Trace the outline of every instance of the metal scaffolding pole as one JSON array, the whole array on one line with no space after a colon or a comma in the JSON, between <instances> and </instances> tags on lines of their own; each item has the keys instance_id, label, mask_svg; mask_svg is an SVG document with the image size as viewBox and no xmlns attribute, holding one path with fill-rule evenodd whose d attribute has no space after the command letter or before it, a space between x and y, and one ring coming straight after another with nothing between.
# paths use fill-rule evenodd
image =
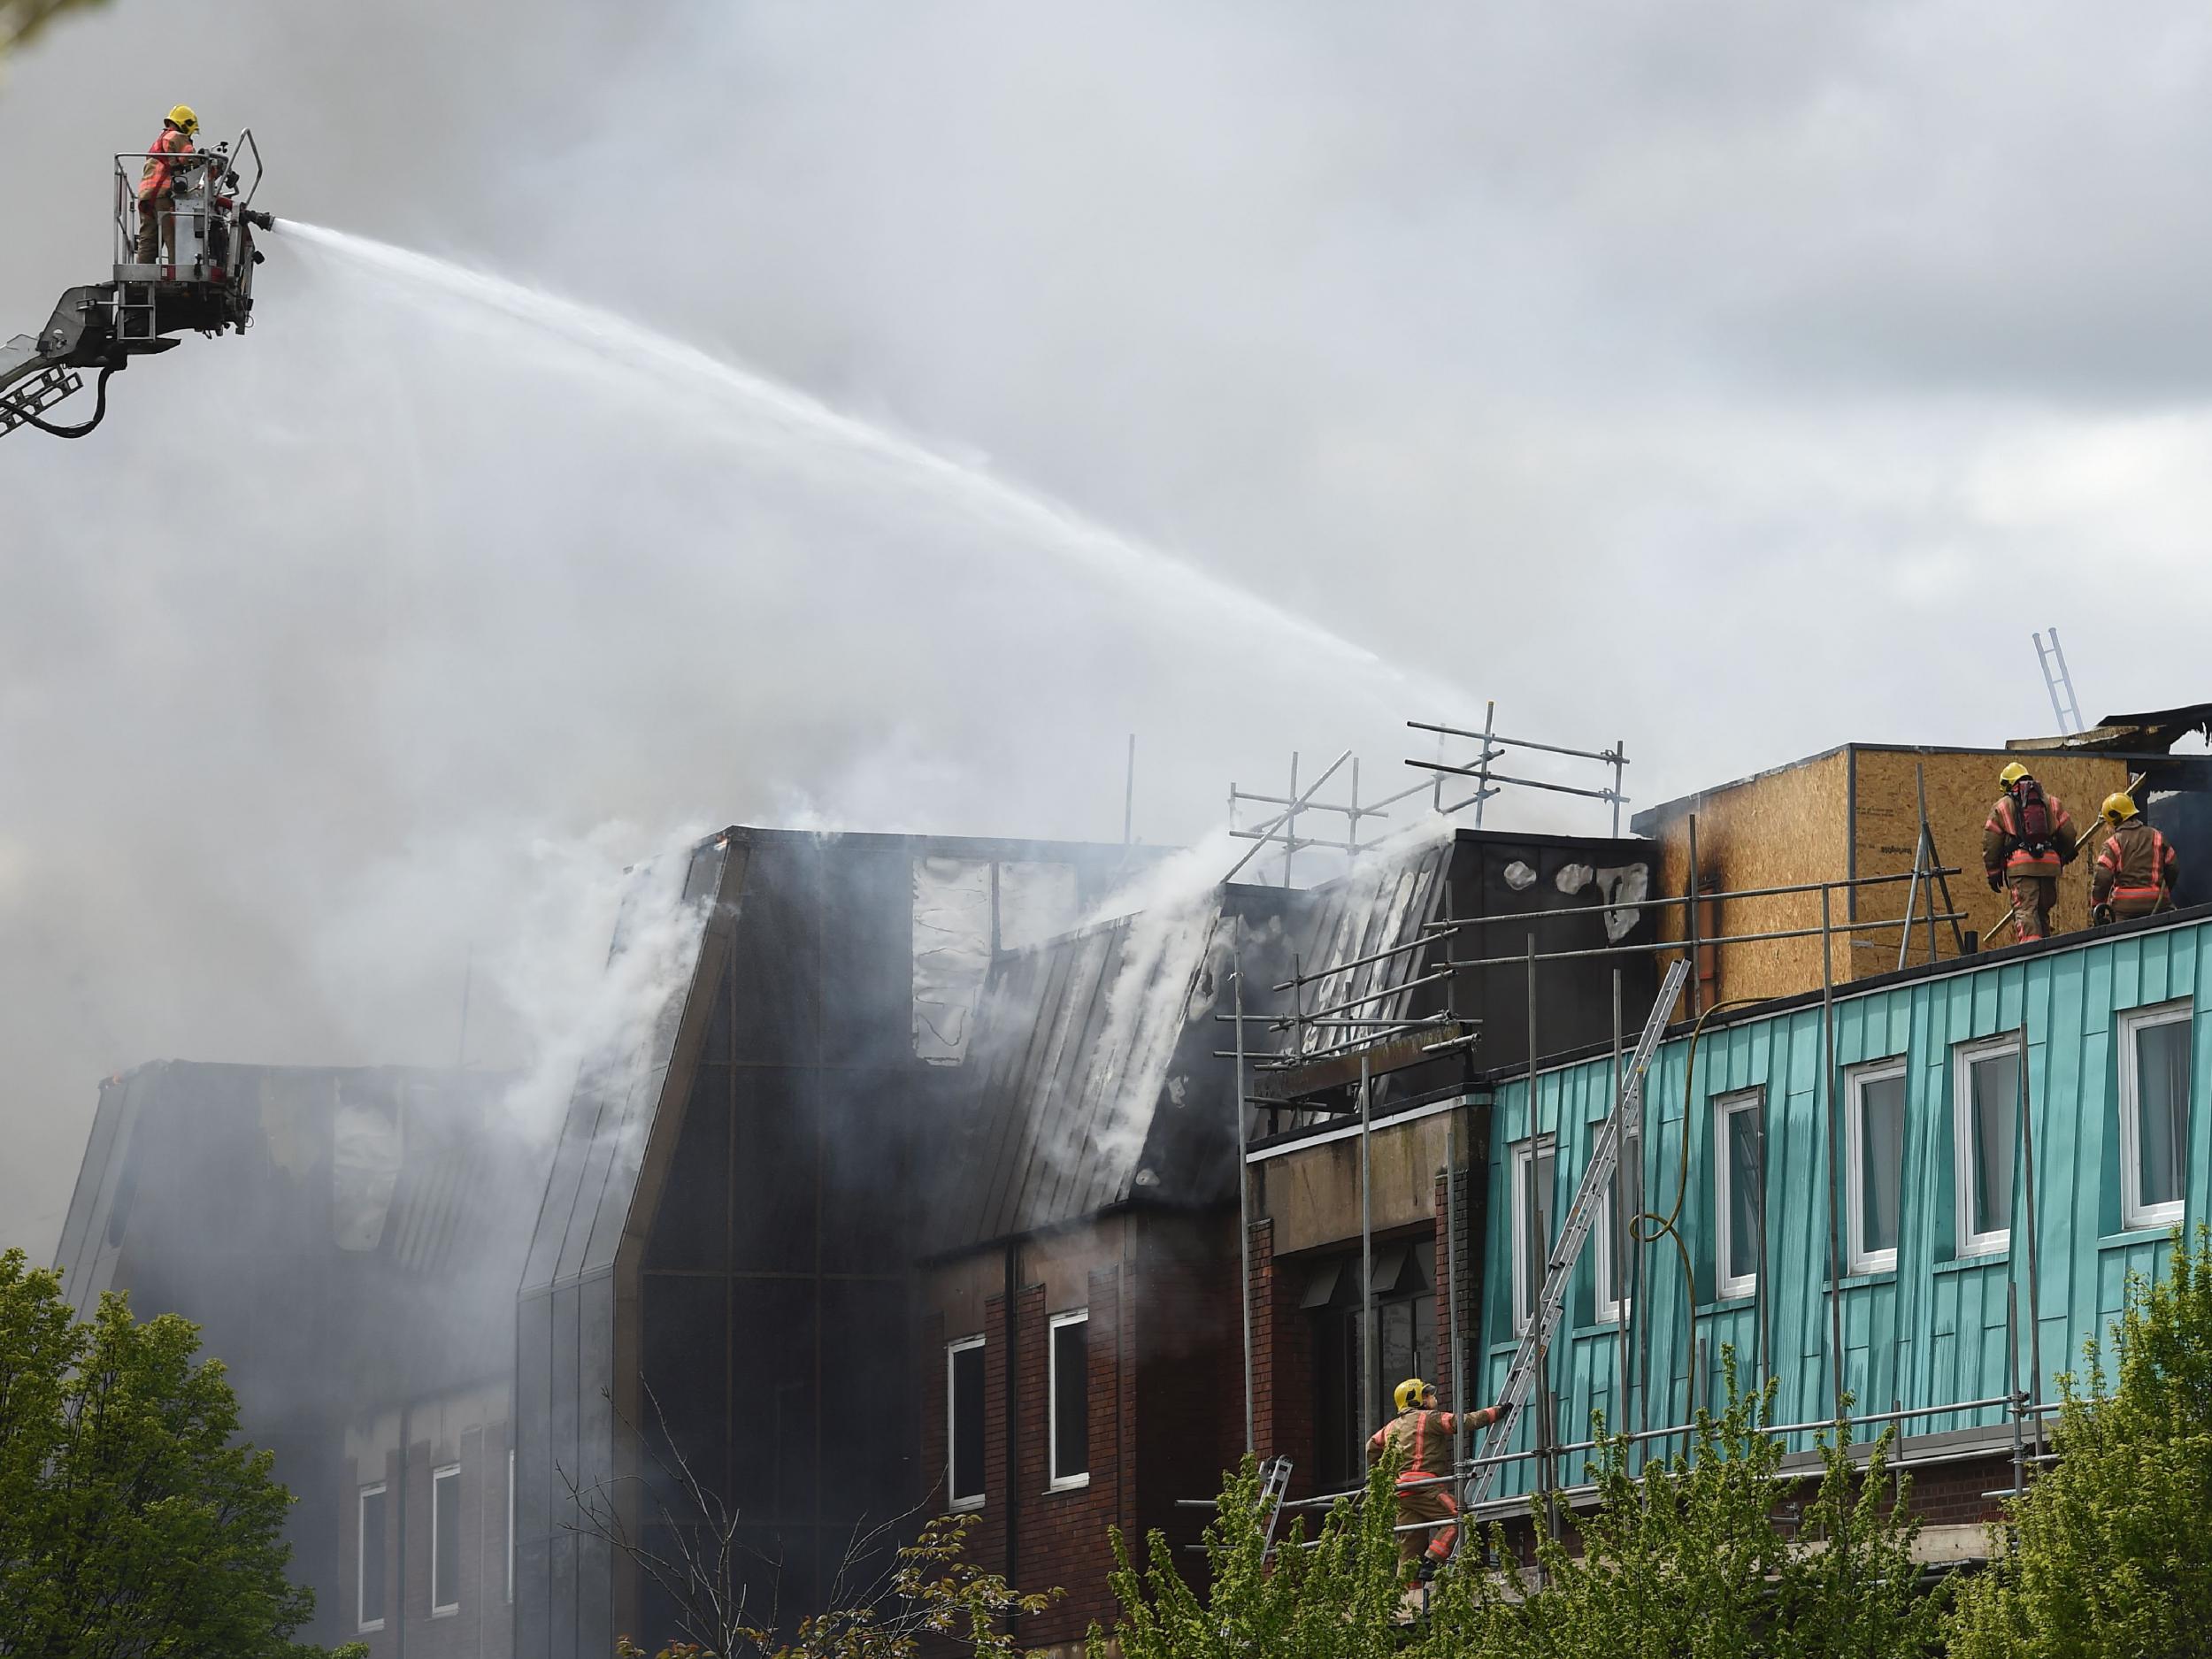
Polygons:
<instances>
[{"instance_id":1,"label":"metal scaffolding pole","mask_svg":"<svg viewBox=\"0 0 2212 1659\"><path fill-rule=\"evenodd\" d=\"M1361 1386L1363 1435L1378 1424L1376 1390L1377 1363L1373 1274L1371 1141L1371 1083L1369 1057L1362 1054L1359 1076L1362 1262Z\"/></svg>"},{"instance_id":2,"label":"metal scaffolding pole","mask_svg":"<svg viewBox=\"0 0 2212 1659\"><path fill-rule=\"evenodd\" d=\"M1694 1018L1701 1012L1701 923L1699 902L1700 872L1697 848L1696 814L1688 814L1686 888L1690 971L1687 980L1687 1014Z\"/></svg>"},{"instance_id":3,"label":"metal scaffolding pole","mask_svg":"<svg viewBox=\"0 0 2212 1659\"><path fill-rule=\"evenodd\" d=\"M1626 1431L1630 1386L1630 1356L1640 1288L1632 1276L1630 1242L1641 1206L1640 1197L1632 1203L1627 1146L1629 1125L1622 1125L1622 1153L1615 1165L1611 1233L1613 1286L1620 1313L1617 1323L1618 1394L1613 1432ZM1611 1098L1618 1102L1623 1093L1624 1040L1624 987L1622 970L1616 968L1612 973L1612 1011L1613 1031ZM1637 1134L1638 1164L1640 1167L1640 1133Z\"/></svg>"},{"instance_id":4,"label":"metal scaffolding pole","mask_svg":"<svg viewBox=\"0 0 2212 1659\"><path fill-rule=\"evenodd\" d=\"M2028 1079L2030 1054L2027 1038L2028 1002L2024 979L2017 1064L2017 1101L2018 1124L2016 1141L2024 1164L2030 1361L2032 1370L2030 1386L2032 1405L2039 1405L2043 1378L2039 1344L2039 1272L2036 1198L2036 1168L2032 1125L2032 1100ZM2036 1416L2035 1443L2039 1457L2043 1450L2043 1421L2039 1411Z\"/></svg>"},{"instance_id":5,"label":"metal scaffolding pole","mask_svg":"<svg viewBox=\"0 0 2212 1659\"><path fill-rule=\"evenodd\" d=\"M1833 1082L1833 987L1831 924L1832 897L1825 886L1821 891L1823 984L1822 992L1822 1070L1820 1100L1827 1131L1829 1158L1828 1202L1831 1256L1829 1298L1836 1420L1844 1418L1844 1376L1845 1356L1842 1336L1841 1284L1847 1265L1842 1256L1839 1195L1839 1153Z\"/></svg>"},{"instance_id":6,"label":"metal scaffolding pole","mask_svg":"<svg viewBox=\"0 0 2212 1659\"><path fill-rule=\"evenodd\" d=\"M1235 922L1233 949L1232 982L1236 1024L1236 1054L1233 1102L1233 1125L1237 1148L1236 1164L1240 1202L1240 1243L1242 1327L1245 1448L1248 1454L1256 1453L1255 1408L1255 1363L1251 1279L1249 1170L1246 1161L1247 1148L1245 1025L1242 1017L1240 949L1241 915Z\"/></svg>"}]
</instances>

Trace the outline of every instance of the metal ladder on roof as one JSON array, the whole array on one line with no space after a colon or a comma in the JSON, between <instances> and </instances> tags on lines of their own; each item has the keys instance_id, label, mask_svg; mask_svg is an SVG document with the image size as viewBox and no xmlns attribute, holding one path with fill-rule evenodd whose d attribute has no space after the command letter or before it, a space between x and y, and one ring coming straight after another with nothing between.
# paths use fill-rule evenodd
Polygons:
<instances>
[{"instance_id":1,"label":"metal ladder on roof","mask_svg":"<svg viewBox=\"0 0 2212 1659\"><path fill-rule=\"evenodd\" d=\"M1624 1074L1620 1093L1594 1140L1587 1164L1559 1234L1548 1256L1544 1281L1532 1317L1511 1362L1499 1401L1505 1412L1485 1431L1474 1474L1466 1489L1470 1507L1486 1499L1516 1415L1529 1395L1543 1355L1561 1316L1570 1282L1618 1161L1622 1125L1640 1113L1643 1082L1688 972L1686 957L1671 963ZM1533 1127L1535 1067L1532 1056L1530 1067L1531 1121Z\"/></svg>"},{"instance_id":2,"label":"metal ladder on roof","mask_svg":"<svg viewBox=\"0 0 2212 1659\"><path fill-rule=\"evenodd\" d=\"M2050 628L2048 647L2040 631L2032 634L2046 685L2061 734L2078 734L2085 729L2055 625Z\"/></svg>"}]
</instances>

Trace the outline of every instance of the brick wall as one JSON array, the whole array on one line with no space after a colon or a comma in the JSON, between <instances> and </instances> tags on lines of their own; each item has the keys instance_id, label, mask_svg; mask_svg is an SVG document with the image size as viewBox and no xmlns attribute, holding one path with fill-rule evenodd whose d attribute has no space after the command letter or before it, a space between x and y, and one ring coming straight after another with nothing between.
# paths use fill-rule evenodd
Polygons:
<instances>
[{"instance_id":1,"label":"brick wall","mask_svg":"<svg viewBox=\"0 0 2212 1659\"><path fill-rule=\"evenodd\" d=\"M355 1460L355 1486L344 1494L340 1530L342 1582L322 1592L334 1599L346 1640L365 1640L373 1659L388 1659L398 1653L403 1618L408 1659L507 1659L511 1651L512 1604L508 1599L508 1423L502 1419L426 1436L414 1432L405 1449L403 1573L400 1521L402 1503L401 1453L396 1446L369 1460ZM359 1488L380 1481L386 1486L384 1627L356 1636L358 1603ZM434 1471L458 1463L458 1582L441 1587L455 1610L435 1614L431 1607Z\"/></svg>"},{"instance_id":2,"label":"brick wall","mask_svg":"<svg viewBox=\"0 0 2212 1659\"><path fill-rule=\"evenodd\" d=\"M1013 1294L1018 1366L1009 1379L1005 1292L963 1303L957 1327L949 1326L942 1306L926 1306L920 1320L922 1447L928 1482L941 1482L947 1455L944 1341L980 1328L985 1336L985 1504L971 1538L971 1557L1026 1591L1056 1586L1066 1593L1048 1612L1022 1620L1018 1635L1025 1648L1078 1643L1093 1621L1110 1625L1118 1610L1110 1590L1111 1531L1118 1526L1140 1555L1147 1532L1156 1527L1176 1546L1196 1540L1207 1517L1175 1500L1211 1495L1243 1448L1241 1325L1236 1302L1235 1223L1227 1217L1146 1215L1024 1247L1019 1271L1052 1283L1025 1283ZM1052 1315L1087 1306L1088 1482L1054 1491L1050 1476L1049 1341ZM939 1291L960 1276L948 1271Z\"/></svg>"},{"instance_id":3,"label":"brick wall","mask_svg":"<svg viewBox=\"0 0 2212 1659\"><path fill-rule=\"evenodd\" d=\"M1287 1455L1294 1460L1289 1495L1301 1498L1316 1493L1314 1468L1316 1433L1311 1324L1297 1305L1302 1281L1300 1273L1280 1271L1273 1252L1273 1221L1261 1220L1251 1227L1252 1302L1255 1333L1256 1440L1261 1456Z\"/></svg>"}]
</instances>

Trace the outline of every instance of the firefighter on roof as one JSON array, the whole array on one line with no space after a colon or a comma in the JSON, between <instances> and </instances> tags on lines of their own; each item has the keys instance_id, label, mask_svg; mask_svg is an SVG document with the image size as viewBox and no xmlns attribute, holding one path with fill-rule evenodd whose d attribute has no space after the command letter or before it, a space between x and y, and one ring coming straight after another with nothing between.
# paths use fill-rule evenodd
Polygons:
<instances>
[{"instance_id":1,"label":"firefighter on roof","mask_svg":"<svg viewBox=\"0 0 2212 1659\"><path fill-rule=\"evenodd\" d=\"M2161 832L2143 820L2130 794L2117 791L2105 798L2101 814L2108 832L2097 854L2092 884L2093 920L2101 923L2144 916L2170 906L2178 871L2175 850Z\"/></svg>"},{"instance_id":2,"label":"firefighter on roof","mask_svg":"<svg viewBox=\"0 0 2212 1659\"><path fill-rule=\"evenodd\" d=\"M1983 848L1985 873L1992 891L2009 891L2016 938L2024 942L2048 937L2050 913L2055 902L2060 870L2076 856L2078 848L2070 818L2058 798L2047 793L2023 764L2008 763L1999 774L2005 792L1994 803L1985 826Z\"/></svg>"},{"instance_id":3,"label":"firefighter on roof","mask_svg":"<svg viewBox=\"0 0 2212 1659\"><path fill-rule=\"evenodd\" d=\"M137 193L139 227L135 251L138 264L154 264L165 246L173 257L175 243L174 204L179 180L174 157L196 153L193 140L199 129L199 119L189 105L179 104L169 111L159 134L149 148Z\"/></svg>"},{"instance_id":4,"label":"firefighter on roof","mask_svg":"<svg viewBox=\"0 0 2212 1659\"><path fill-rule=\"evenodd\" d=\"M1401 1382L1393 1394L1397 1415L1366 1442L1366 1461L1372 1467L1393 1444L1404 1447L1409 1460L1397 1477L1396 1517L1400 1527L1418 1523L1456 1520L1458 1507L1448 1483L1453 1473L1453 1440L1457 1428L1485 1429L1505 1415L1503 1407L1486 1407L1460 1417L1436 1409L1437 1394L1431 1386L1417 1378ZM1420 1561L1419 1576L1425 1581L1450 1557L1457 1533L1455 1524L1397 1534L1402 1561Z\"/></svg>"}]
</instances>

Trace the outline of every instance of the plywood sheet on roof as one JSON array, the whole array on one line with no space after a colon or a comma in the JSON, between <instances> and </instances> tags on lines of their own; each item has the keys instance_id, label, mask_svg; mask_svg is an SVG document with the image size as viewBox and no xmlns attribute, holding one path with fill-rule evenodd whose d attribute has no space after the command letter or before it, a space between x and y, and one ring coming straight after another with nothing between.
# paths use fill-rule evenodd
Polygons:
<instances>
[{"instance_id":1,"label":"plywood sheet on roof","mask_svg":"<svg viewBox=\"0 0 2212 1659\"><path fill-rule=\"evenodd\" d=\"M1848 754L1841 750L1796 767L1761 775L1705 795L1695 812L1699 864L1703 875L1731 892L1844 878L1849 856ZM1790 995L1821 982L1820 940L1814 937L1729 944L1719 949L1708 994L1725 998ZM1714 924L1729 935L1818 927L1821 904L1817 893L1728 900L1702 908L1700 935L1709 935ZM1678 896L1688 890L1688 818L1686 813L1661 828L1660 894ZM1661 912L1661 938L1686 940L1687 919L1681 906Z\"/></svg>"},{"instance_id":2,"label":"plywood sheet on roof","mask_svg":"<svg viewBox=\"0 0 2212 1659\"><path fill-rule=\"evenodd\" d=\"M1905 749L1855 749L1856 809L1854 827L1855 872L1861 877L1910 872L1917 833L1916 768L1924 771L1928 813L1938 859L1963 872L1950 879L1951 896L1970 928L1992 949L2011 943L2005 899L1988 891L1981 869L1981 830L1999 792L1995 774L2010 759L2024 759L2069 811L2078 834L2090 838L2102 798L2127 782L2124 762L2093 755L1925 752ZM2070 932L2088 926L2088 863L2078 859L2062 877L2054 929ZM1898 933L1886 930L1859 935L1867 944L1851 951L1855 978L1896 968ZM1909 883L1859 889L1855 901L1859 920L1895 918L1905 914ZM1916 928L1906 958L1909 965L1930 960L1925 926ZM1945 924L1937 929L1937 956L1945 958L1956 954L1952 929Z\"/></svg>"}]
</instances>

